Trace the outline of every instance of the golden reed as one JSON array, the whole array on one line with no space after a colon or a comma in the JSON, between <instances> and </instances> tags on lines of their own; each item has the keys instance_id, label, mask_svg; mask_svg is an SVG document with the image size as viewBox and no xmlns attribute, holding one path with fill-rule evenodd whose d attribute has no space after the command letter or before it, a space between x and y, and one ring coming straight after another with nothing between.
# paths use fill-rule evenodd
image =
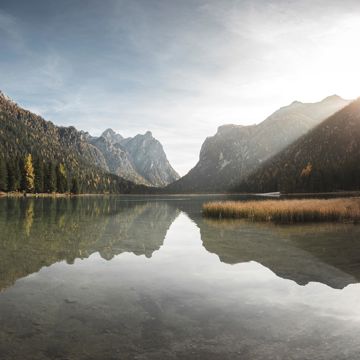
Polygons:
<instances>
[{"instance_id":1,"label":"golden reed","mask_svg":"<svg viewBox=\"0 0 360 360\"><path fill-rule=\"evenodd\" d=\"M236 201L208 202L203 205L203 215L207 217L216 218L239 218L248 219L254 221L270 221L280 223L315 222L332 222L351 221L356 222L360 220L360 198L341 198L337 199L314 199L292 200L273 200L251 201Z\"/></svg>"}]
</instances>

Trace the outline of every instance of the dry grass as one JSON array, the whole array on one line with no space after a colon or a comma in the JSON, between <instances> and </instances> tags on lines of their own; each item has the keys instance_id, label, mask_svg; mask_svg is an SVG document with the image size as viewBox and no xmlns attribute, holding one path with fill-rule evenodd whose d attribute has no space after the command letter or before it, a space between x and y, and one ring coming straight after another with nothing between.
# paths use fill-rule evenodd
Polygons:
<instances>
[{"instance_id":1,"label":"dry grass","mask_svg":"<svg viewBox=\"0 0 360 360\"><path fill-rule=\"evenodd\" d=\"M253 201L235 201L211 202L203 204L203 212L204 216L214 218L238 218L248 219L254 221L270 221L278 223L319 222L344 222L351 221L356 222L360 220L360 198L342 198L338 199L315 199L293 200L275 200Z\"/></svg>"}]
</instances>

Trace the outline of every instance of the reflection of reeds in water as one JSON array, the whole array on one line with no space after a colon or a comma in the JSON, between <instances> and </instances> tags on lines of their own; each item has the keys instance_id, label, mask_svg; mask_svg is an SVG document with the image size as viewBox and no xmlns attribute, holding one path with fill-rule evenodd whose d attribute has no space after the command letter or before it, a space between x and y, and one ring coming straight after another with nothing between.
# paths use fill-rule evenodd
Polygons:
<instances>
[{"instance_id":1,"label":"reflection of reeds in water","mask_svg":"<svg viewBox=\"0 0 360 360\"><path fill-rule=\"evenodd\" d=\"M262 234L264 231L285 238L292 237L300 237L302 240L305 236L316 234L317 236L325 234L343 234L348 233L360 235L360 227L348 222L322 222L320 227L319 223L309 222L305 222L293 224L285 224L270 222L255 222L247 219L231 218L219 218L204 218L204 224L215 231L225 231L236 232L242 235L248 231L260 231Z\"/></svg>"},{"instance_id":2,"label":"reflection of reeds in water","mask_svg":"<svg viewBox=\"0 0 360 360\"><path fill-rule=\"evenodd\" d=\"M278 200L248 201L244 202L236 201L210 202L203 205L203 214L208 217L214 218L247 219L254 221L272 221L278 223L315 222L327 222L356 221L360 220L360 198L341 198L339 199L315 199L293 200Z\"/></svg>"}]
</instances>

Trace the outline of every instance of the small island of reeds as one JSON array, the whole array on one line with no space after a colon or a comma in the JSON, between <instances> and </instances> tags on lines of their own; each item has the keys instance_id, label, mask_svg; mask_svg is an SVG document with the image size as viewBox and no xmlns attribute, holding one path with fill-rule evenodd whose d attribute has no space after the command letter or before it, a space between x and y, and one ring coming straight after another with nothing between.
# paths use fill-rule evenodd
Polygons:
<instances>
[{"instance_id":1,"label":"small island of reeds","mask_svg":"<svg viewBox=\"0 0 360 360\"><path fill-rule=\"evenodd\" d=\"M208 202L203 205L203 215L212 218L217 218L248 219L252 221L268 221L285 224L304 222L358 222L360 219L360 198L339 198L335 199L323 199L281 200L237 201L230 201Z\"/></svg>"}]
</instances>

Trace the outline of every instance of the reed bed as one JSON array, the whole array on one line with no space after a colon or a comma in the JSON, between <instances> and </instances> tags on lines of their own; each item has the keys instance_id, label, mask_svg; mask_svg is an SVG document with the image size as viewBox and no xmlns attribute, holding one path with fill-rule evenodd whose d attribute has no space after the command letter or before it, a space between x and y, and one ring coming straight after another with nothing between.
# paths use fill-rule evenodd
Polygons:
<instances>
[{"instance_id":1,"label":"reed bed","mask_svg":"<svg viewBox=\"0 0 360 360\"><path fill-rule=\"evenodd\" d=\"M253 221L267 221L286 224L305 222L358 222L360 219L360 198L340 198L336 199L314 199L292 200L273 200L251 201L230 201L208 202L203 205L203 215L210 218L247 219Z\"/></svg>"}]
</instances>

